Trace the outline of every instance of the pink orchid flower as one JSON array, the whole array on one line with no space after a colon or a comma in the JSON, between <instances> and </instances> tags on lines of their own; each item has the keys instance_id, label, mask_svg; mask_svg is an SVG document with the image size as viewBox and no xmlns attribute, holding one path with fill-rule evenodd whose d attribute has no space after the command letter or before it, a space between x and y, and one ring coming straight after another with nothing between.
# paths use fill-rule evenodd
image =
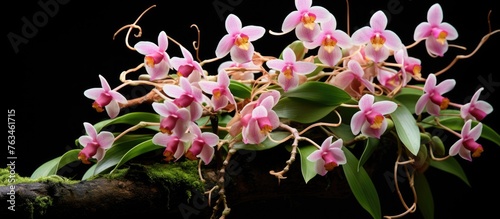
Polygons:
<instances>
[{"instance_id":1,"label":"pink orchid flower","mask_svg":"<svg viewBox=\"0 0 500 219\"><path fill-rule=\"evenodd\" d=\"M102 88L91 88L84 91L84 95L88 98L94 100L92 107L96 109L97 112L104 112L103 106L107 113L110 118L114 118L119 114L120 110L119 103L124 104L128 102L124 96L118 92L111 89L108 83L105 78L101 75L99 75L100 80Z\"/></svg>"},{"instance_id":2,"label":"pink orchid flower","mask_svg":"<svg viewBox=\"0 0 500 219\"><path fill-rule=\"evenodd\" d=\"M312 0L295 0L295 5L297 10L293 11L286 16L282 25L282 32L287 33L295 29L296 36L301 40L306 42L310 42L320 33L320 28L318 23L326 21L332 17L329 11L323 7L319 6L312 6Z\"/></svg>"},{"instance_id":3,"label":"pink orchid flower","mask_svg":"<svg viewBox=\"0 0 500 219\"><path fill-rule=\"evenodd\" d=\"M394 80L398 80L399 82L397 86L401 86L403 87L407 85L410 80L414 77L419 78L421 78L421 64L420 66L421 61L418 59L411 57L409 57L407 51L405 47L401 47L403 48L399 50L394 52L394 59L397 61L395 62L401 65L401 67L399 73L397 74L397 78L394 78ZM395 89L396 85L391 88L391 86L383 85L385 86L392 90Z\"/></svg>"},{"instance_id":4,"label":"pink orchid flower","mask_svg":"<svg viewBox=\"0 0 500 219\"><path fill-rule=\"evenodd\" d=\"M219 140L219 138L216 134L207 132L202 133L198 125L192 123L190 128L190 132L194 135L194 138L191 146L186 153L185 157L191 160L195 160L199 157L206 165L210 163L213 157L214 153L214 146L216 146Z\"/></svg>"},{"instance_id":5,"label":"pink orchid flower","mask_svg":"<svg viewBox=\"0 0 500 219\"><path fill-rule=\"evenodd\" d=\"M79 142L84 148L80 151L78 155L78 159L82 161L85 164L90 164L90 161L87 159L94 158L99 162L104 157L106 150L111 147L114 141L114 136L111 132L103 131L98 134L94 126L89 123L85 122L84 127L87 135L79 137Z\"/></svg>"},{"instance_id":6,"label":"pink orchid flower","mask_svg":"<svg viewBox=\"0 0 500 219\"><path fill-rule=\"evenodd\" d=\"M278 127L280 123L278 115L272 109L276 104L273 97L268 96L256 107L252 110L251 114L248 114L241 119L247 124L242 129L243 142L246 144L258 144L264 141L269 133L273 130Z\"/></svg>"},{"instance_id":7,"label":"pink orchid flower","mask_svg":"<svg viewBox=\"0 0 500 219\"><path fill-rule=\"evenodd\" d=\"M335 167L348 163L344 153L341 149L343 145L343 140L339 138L332 143L333 137L334 136L330 136L326 139L325 139L320 148L320 149L313 152L307 157L308 160L316 163L315 168L316 173L322 176L326 175L328 171L332 171Z\"/></svg>"},{"instance_id":8,"label":"pink orchid flower","mask_svg":"<svg viewBox=\"0 0 500 219\"><path fill-rule=\"evenodd\" d=\"M334 79L332 83L342 89L347 90L351 89L358 93L362 93L358 90L362 89L362 86L366 87L371 93L375 92L375 88L371 81L370 81L364 77L365 73L363 69L359 63L355 60L350 60L347 64L347 70L343 71L337 75ZM354 86L358 85L358 87L352 87Z\"/></svg>"},{"instance_id":9,"label":"pink orchid flower","mask_svg":"<svg viewBox=\"0 0 500 219\"><path fill-rule=\"evenodd\" d=\"M482 123L478 123L475 127L471 129L472 120L467 120L462 128L461 133L461 138L450 147L449 152L450 156L454 156L459 153L460 157L471 162L473 157L479 157L484 150L481 144L477 143L477 139L481 136L482 128Z\"/></svg>"},{"instance_id":10,"label":"pink orchid flower","mask_svg":"<svg viewBox=\"0 0 500 219\"><path fill-rule=\"evenodd\" d=\"M152 105L153 108L162 118L160 122L160 131L163 133L171 134L175 131L176 132L182 132L187 130L191 120L190 112L185 108L180 108L172 102L166 99L163 103L154 102Z\"/></svg>"},{"instance_id":11,"label":"pink orchid flower","mask_svg":"<svg viewBox=\"0 0 500 219\"><path fill-rule=\"evenodd\" d=\"M236 102L233 95L229 89L230 80L228 74L224 71L220 71L217 77L217 82L209 81L201 81L198 83L200 87L203 91L207 93L212 94L211 100L214 106L214 110L217 111L225 107L230 103L236 106Z\"/></svg>"},{"instance_id":12,"label":"pink orchid flower","mask_svg":"<svg viewBox=\"0 0 500 219\"><path fill-rule=\"evenodd\" d=\"M264 27L250 25L243 27L240 19L234 14L230 14L226 19L225 26L228 34L224 35L217 45L216 50L216 57L221 58L225 56L229 53L232 59L240 63L244 63L251 60L254 52L254 48L252 42L260 38L264 35L265 31Z\"/></svg>"},{"instance_id":13,"label":"pink orchid flower","mask_svg":"<svg viewBox=\"0 0 500 219\"><path fill-rule=\"evenodd\" d=\"M229 123L228 122L228 126L230 126L229 134L234 137L235 136L242 132L242 128L248 126L248 123L251 117L253 109L254 109L260 105L264 100L269 101L271 100L265 100L270 97L273 102L273 107L277 104L280 98L280 92L276 90L269 90L269 91L262 93L257 100L251 102L244 106L240 113L238 113L234 116L233 120Z\"/></svg>"},{"instance_id":14,"label":"pink orchid flower","mask_svg":"<svg viewBox=\"0 0 500 219\"><path fill-rule=\"evenodd\" d=\"M186 107L190 106L193 102L202 104L203 98L202 90L195 86L192 86L188 79L184 77L179 77L179 85L167 84L163 86L163 91L169 96L170 96L176 99L172 102L180 107Z\"/></svg>"},{"instance_id":15,"label":"pink orchid flower","mask_svg":"<svg viewBox=\"0 0 500 219\"><path fill-rule=\"evenodd\" d=\"M197 71L199 73L204 76L202 67L201 66L198 62L194 60L192 54L185 48L181 46L180 48L184 58L176 57L172 57L171 60L172 67L176 70L178 75L183 77L187 77L193 73L193 71Z\"/></svg>"},{"instance_id":16,"label":"pink orchid flower","mask_svg":"<svg viewBox=\"0 0 500 219\"><path fill-rule=\"evenodd\" d=\"M365 49L365 55L372 60L377 63L385 61L390 55L390 50L395 51L402 49L403 45L398 35L390 30L386 30L387 22L387 18L383 11L376 11L372 16L370 20L370 27L366 26L359 29L352 34L352 40L354 44L358 45L362 45L368 43Z\"/></svg>"},{"instance_id":17,"label":"pink orchid flower","mask_svg":"<svg viewBox=\"0 0 500 219\"><path fill-rule=\"evenodd\" d=\"M335 17L332 14L330 19L327 21L321 23L321 30L318 36L314 38L313 42L304 42L304 46L309 49L313 49L319 46L318 55L319 60L323 63L331 67L337 65L342 57L342 53L340 47L345 48L350 48L352 45L351 38L344 32L340 30L336 30L337 24Z\"/></svg>"},{"instance_id":18,"label":"pink orchid flower","mask_svg":"<svg viewBox=\"0 0 500 219\"><path fill-rule=\"evenodd\" d=\"M436 55L442 57L448 49L448 40L454 40L458 38L458 33L456 29L450 24L443 21L443 12L441 6L437 3L436 3L430 7L427 14L427 22L423 22L418 25L415 29L414 36L414 41L419 41L425 39L425 43L427 51L432 55Z\"/></svg>"},{"instance_id":19,"label":"pink orchid flower","mask_svg":"<svg viewBox=\"0 0 500 219\"><path fill-rule=\"evenodd\" d=\"M382 85L388 89L392 91L393 90L397 87L400 86L404 86L401 76L400 77L401 74L392 69L388 69L382 68L380 70L379 68L377 75L377 79L380 83Z\"/></svg>"},{"instance_id":20,"label":"pink orchid flower","mask_svg":"<svg viewBox=\"0 0 500 219\"><path fill-rule=\"evenodd\" d=\"M148 41L141 41L135 44L134 47L140 54L145 55L144 62L146 70L150 77L151 81L164 78L168 76L168 73L171 68L170 59L169 55L166 52L168 45L168 39L166 33L163 31L161 31L158 36L158 45Z\"/></svg>"},{"instance_id":21,"label":"pink orchid flower","mask_svg":"<svg viewBox=\"0 0 500 219\"><path fill-rule=\"evenodd\" d=\"M407 73L403 75L403 81L409 82L411 79L411 77L407 78L408 74L412 76L414 76L418 78L421 78L421 68L422 68L420 59L408 56L406 48L403 47L403 49L394 52L394 58L398 64L402 65L402 71Z\"/></svg>"},{"instance_id":22,"label":"pink orchid flower","mask_svg":"<svg viewBox=\"0 0 500 219\"><path fill-rule=\"evenodd\" d=\"M310 73L316 69L316 65L314 63L302 61L296 61L296 56L291 48L287 47L283 53L283 60L277 59L267 60L266 65L270 68L281 72L278 76L278 82L285 92L289 90L298 86L299 82L299 75L304 75Z\"/></svg>"},{"instance_id":23,"label":"pink orchid flower","mask_svg":"<svg viewBox=\"0 0 500 219\"><path fill-rule=\"evenodd\" d=\"M351 128L352 132L356 135L360 132L365 135L370 137L379 138L385 131L387 127L387 121L384 115L389 114L393 112L397 109L397 104L391 101L386 100L382 101L374 102L374 96L370 94L366 94L361 97L358 104L360 110L353 115L351 119Z\"/></svg>"},{"instance_id":24,"label":"pink orchid flower","mask_svg":"<svg viewBox=\"0 0 500 219\"><path fill-rule=\"evenodd\" d=\"M440 84L436 85L437 80L435 74L429 74L428 78L427 78L423 89L424 93L418 100L415 106L415 114L420 115L426 107L427 112L432 115L437 116L439 115L440 110L447 108L449 103L449 99L441 95L453 89L456 83L455 79L448 79L441 82Z\"/></svg>"},{"instance_id":25,"label":"pink orchid flower","mask_svg":"<svg viewBox=\"0 0 500 219\"><path fill-rule=\"evenodd\" d=\"M460 108L460 112L461 116L464 120L468 120L471 119L479 121L483 120L485 117L493 111L493 107L487 102L478 99L482 90L485 88L481 87L475 93L471 99L469 103L465 104Z\"/></svg>"},{"instance_id":26,"label":"pink orchid flower","mask_svg":"<svg viewBox=\"0 0 500 219\"><path fill-rule=\"evenodd\" d=\"M185 131L183 132L173 132L172 134L168 134L159 132L154 135L152 139L152 142L157 145L166 147L163 153L164 159L165 161L169 162L173 160L177 161L179 159L185 154L186 145L192 143L193 135L190 133Z\"/></svg>"}]
</instances>

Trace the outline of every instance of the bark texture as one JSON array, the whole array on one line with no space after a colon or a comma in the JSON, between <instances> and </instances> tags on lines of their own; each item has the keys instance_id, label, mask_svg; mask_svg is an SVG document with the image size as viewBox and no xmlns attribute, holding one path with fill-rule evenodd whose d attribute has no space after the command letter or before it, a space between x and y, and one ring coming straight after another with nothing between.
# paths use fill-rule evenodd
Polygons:
<instances>
[{"instance_id":1,"label":"bark texture","mask_svg":"<svg viewBox=\"0 0 500 219\"><path fill-rule=\"evenodd\" d=\"M213 188L220 179L216 165L202 167L205 183L194 184L187 179L171 180L153 177L146 167L142 165L130 165L126 174L122 177L112 179L102 178L87 180L72 184L53 182L16 184L15 212L16 218L54 218L64 216L70 218L85 218L98 217L126 218L150 216L158 216L170 218L210 218L221 190L215 189L209 194L204 192ZM286 175L287 179L279 180L270 174L270 170L281 171L290 155L283 149L273 149L265 151L249 151L237 152L227 167L224 179L225 193L231 211L227 218L270 218L276 214L282 217L296 218L300 215L318 218L325 215L325 211L334 213L338 216L366 217L370 217L359 205L352 195L340 167L323 177L315 177L306 184L302 177L299 162L294 162ZM2 186L0 190L0 202L5 203L9 200L9 186ZM0 210L1 215L11 215L12 211L5 207ZM190 176L198 177L195 167ZM347 207L355 211L346 211ZM224 209L221 204L217 209Z\"/></svg>"}]
</instances>

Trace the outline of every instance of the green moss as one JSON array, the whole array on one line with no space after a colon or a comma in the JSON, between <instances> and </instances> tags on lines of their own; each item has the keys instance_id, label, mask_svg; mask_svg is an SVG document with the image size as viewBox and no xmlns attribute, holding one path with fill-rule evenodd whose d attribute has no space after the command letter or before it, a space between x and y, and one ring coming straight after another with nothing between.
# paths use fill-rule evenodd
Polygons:
<instances>
[{"instance_id":1,"label":"green moss","mask_svg":"<svg viewBox=\"0 0 500 219\"><path fill-rule=\"evenodd\" d=\"M198 174L197 165L198 161L182 161L184 162L162 163L147 165L134 164L134 169L138 170L137 166L140 166L141 171L144 170L144 172L152 181L160 181L172 185L183 185L195 189L203 190L203 184L200 180ZM9 168L0 168L0 186L5 186L13 184L26 183L44 182L67 183L77 183L82 181L80 180L74 180L58 175L54 175L32 179L29 177L23 177L15 173L11 175ZM110 174L101 174L90 177L88 180L99 178L118 179L129 176L129 168L116 169L117 170Z\"/></svg>"},{"instance_id":2,"label":"green moss","mask_svg":"<svg viewBox=\"0 0 500 219\"><path fill-rule=\"evenodd\" d=\"M7 166L7 168L4 168L0 169L0 186L6 186L14 184L25 183L35 183L39 182L40 183L46 182L65 183L70 183L68 184L80 182L78 181L80 180L72 180L58 175L54 175L32 179L29 177L23 177L16 173L12 174L11 175L10 170Z\"/></svg>"},{"instance_id":3,"label":"green moss","mask_svg":"<svg viewBox=\"0 0 500 219\"><path fill-rule=\"evenodd\" d=\"M203 184L200 179L198 173L197 165L198 161L186 161L182 162L177 162L166 164L154 164L149 166L145 166L149 177L153 180L161 180L165 182L170 185L183 185L195 189L203 190L204 188Z\"/></svg>"},{"instance_id":4,"label":"green moss","mask_svg":"<svg viewBox=\"0 0 500 219\"><path fill-rule=\"evenodd\" d=\"M48 207L52 206L53 201L51 197L47 196L39 196L35 198L34 209L36 209L39 211L40 215L44 215L45 214Z\"/></svg>"}]
</instances>

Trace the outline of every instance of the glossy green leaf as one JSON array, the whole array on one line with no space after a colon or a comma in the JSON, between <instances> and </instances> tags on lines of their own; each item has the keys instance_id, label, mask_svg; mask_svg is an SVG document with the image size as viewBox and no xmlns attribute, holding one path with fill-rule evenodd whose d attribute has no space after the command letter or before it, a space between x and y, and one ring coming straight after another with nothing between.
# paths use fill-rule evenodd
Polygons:
<instances>
[{"instance_id":1,"label":"glossy green leaf","mask_svg":"<svg viewBox=\"0 0 500 219\"><path fill-rule=\"evenodd\" d=\"M337 106L350 100L351 100L351 96L343 90L337 87L327 83L315 81L311 81L304 83L295 88L288 91L283 94L284 97L289 97L298 98L310 101L314 103L319 104L330 106Z\"/></svg>"},{"instance_id":2,"label":"glossy green leaf","mask_svg":"<svg viewBox=\"0 0 500 219\"><path fill-rule=\"evenodd\" d=\"M102 160L97 163L95 170L94 175L101 173L105 171L119 163L122 157L132 148L138 144L153 138L153 135L126 135L123 136L115 142L114 142L113 146L106 151L105 155Z\"/></svg>"},{"instance_id":3,"label":"glossy green leaf","mask_svg":"<svg viewBox=\"0 0 500 219\"><path fill-rule=\"evenodd\" d=\"M466 175L459 162L453 157L450 157L446 159L441 161L430 160L430 166L441 170L449 173L456 176L469 186L470 186L470 184Z\"/></svg>"},{"instance_id":4,"label":"glossy green leaf","mask_svg":"<svg viewBox=\"0 0 500 219\"><path fill-rule=\"evenodd\" d=\"M86 171L82 177L82 180L86 180L95 175L94 172L95 174L95 170L97 166L97 164L92 165L87 171Z\"/></svg>"},{"instance_id":5,"label":"glossy green leaf","mask_svg":"<svg viewBox=\"0 0 500 219\"><path fill-rule=\"evenodd\" d=\"M152 142L152 140L147 140L135 146L125 153L125 154L115 166L111 171L110 173L114 172L117 169L122 165L128 161L134 158L151 151L158 150L166 148L165 147L157 145Z\"/></svg>"},{"instance_id":6,"label":"glossy green leaf","mask_svg":"<svg viewBox=\"0 0 500 219\"><path fill-rule=\"evenodd\" d=\"M342 149L344 152L347 160L346 164L342 165L345 175L352 192L360 205L374 218L378 219L381 218L381 207L380 202L377 191L370 177L364 168L360 167L358 172L358 159L351 153L349 149L343 147Z\"/></svg>"},{"instance_id":7,"label":"glossy green leaf","mask_svg":"<svg viewBox=\"0 0 500 219\"><path fill-rule=\"evenodd\" d=\"M307 184L309 180L310 180L317 175L316 171L315 170L315 163L308 160L307 157L313 152L317 150L316 146L311 145L308 145L304 146L298 147L298 150L300 158L301 172L305 182Z\"/></svg>"},{"instance_id":8,"label":"glossy green leaf","mask_svg":"<svg viewBox=\"0 0 500 219\"><path fill-rule=\"evenodd\" d=\"M400 92L396 95L395 94L394 99L398 101L399 103L403 105L413 114L415 113L415 107L416 103L421 96L423 95L423 91L418 89L408 88L402 88Z\"/></svg>"},{"instance_id":9,"label":"glossy green leaf","mask_svg":"<svg viewBox=\"0 0 500 219\"><path fill-rule=\"evenodd\" d=\"M32 174L30 178L33 179L40 178L38 177L43 177L56 174L55 173L55 168L60 159L60 157L58 157L46 162L38 167Z\"/></svg>"},{"instance_id":10,"label":"glossy green leaf","mask_svg":"<svg viewBox=\"0 0 500 219\"><path fill-rule=\"evenodd\" d=\"M403 105L399 105L396 110L392 113L390 115L393 121L398 136L401 141L412 154L416 156L419 150L420 146L420 132L415 119L410 111Z\"/></svg>"},{"instance_id":11,"label":"glossy green leaf","mask_svg":"<svg viewBox=\"0 0 500 219\"><path fill-rule=\"evenodd\" d=\"M360 158L358 166L358 170L359 172L359 168L363 166L366 161L370 158L373 153L377 148L379 144L380 140L376 138L371 137L367 137L365 148Z\"/></svg>"},{"instance_id":12,"label":"glossy green leaf","mask_svg":"<svg viewBox=\"0 0 500 219\"><path fill-rule=\"evenodd\" d=\"M262 142L259 144L245 144L241 141L234 144L233 148L237 149L254 150L258 151L265 150L272 148L278 145L279 145L280 142L276 142L276 141L280 141L286 138L286 137L290 136L290 132L276 131L275 132L271 132L270 135L273 140L267 138Z\"/></svg>"},{"instance_id":13,"label":"glossy green leaf","mask_svg":"<svg viewBox=\"0 0 500 219\"><path fill-rule=\"evenodd\" d=\"M131 112L115 118L102 121L98 123L94 124L94 126L97 132L100 132L104 127L115 124L126 124L134 126L135 125L139 124L141 122L151 122L156 123L160 122L160 117L159 115L155 113L143 112ZM159 127L157 126L147 126L143 128L146 128L151 129L155 131L159 131Z\"/></svg>"},{"instance_id":14,"label":"glossy green leaf","mask_svg":"<svg viewBox=\"0 0 500 219\"><path fill-rule=\"evenodd\" d=\"M229 86L229 88L232 94L236 97L247 99L251 97L251 89L249 86L237 81L233 80L231 80Z\"/></svg>"},{"instance_id":15,"label":"glossy green leaf","mask_svg":"<svg viewBox=\"0 0 500 219\"><path fill-rule=\"evenodd\" d=\"M329 106L321 104L298 98L282 97L273 110L277 113L280 118L287 119L303 123L312 123L317 121L327 115L335 109L335 106Z\"/></svg>"},{"instance_id":16,"label":"glossy green leaf","mask_svg":"<svg viewBox=\"0 0 500 219\"><path fill-rule=\"evenodd\" d=\"M343 142L349 142L353 141L356 136L353 134L350 126L346 124L342 123L339 126L335 127L330 127L332 126L326 127L338 138L344 139L343 140Z\"/></svg>"},{"instance_id":17,"label":"glossy green leaf","mask_svg":"<svg viewBox=\"0 0 500 219\"><path fill-rule=\"evenodd\" d=\"M61 156L53 159L43 164L35 170L31 176L32 180L37 178L56 174L59 169L68 164L75 161L78 161L78 155L81 150L82 149L73 149L66 152Z\"/></svg>"},{"instance_id":18,"label":"glossy green leaf","mask_svg":"<svg viewBox=\"0 0 500 219\"><path fill-rule=\"evenodd\" d=\"M461 117L451 116L440 116L439 122L443 125L449 128L458 132L461 132L461 130L465 122L464 121ZM482 122L483 126L481 136L483 138L491 141L500 146L500 134L493 129L489 126L483 123ZM421 124L423 128L437 127L439 128L436 124L434 120L434 116L430 116L422 120ZM475 127L479 122L474 120L473 122L472 120L472 127Z\"/></svg>"},{"instance_id":19,"label":"glossy green leaf","mask_svg":"<svg viewBox=\"0 0 500 219\"><path fill-rule=\"evenodd\" d=\"M431 189L425 176L425 175L417 171L414 178L414 182L415 188L417 195L417 208L421 213L424 219L433 219L434 217L434 202Z\"/></svg>"}]
</instances>

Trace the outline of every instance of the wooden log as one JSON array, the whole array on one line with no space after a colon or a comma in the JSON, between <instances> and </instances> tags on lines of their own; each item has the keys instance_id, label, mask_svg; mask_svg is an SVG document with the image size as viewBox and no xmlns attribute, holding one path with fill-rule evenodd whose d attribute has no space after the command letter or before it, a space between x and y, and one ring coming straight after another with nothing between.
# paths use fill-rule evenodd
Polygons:
<instances>
[{"instance_id":1,"label":"wooden log","mask_svg":"<svg viewBox=\"0 0 500 219\"><path fill-rule=\"evenodd\" d=\"M216 200L220 197L218 188L209 194L204 192L214 188L220 178L216 164L204 166L202 172L205 182L200 180L197 170L197 162L179 161L177 163L137 164L132 163L127 166L126 172L119 177L109 176L74 183L52 182L53 181L15 184L15 218L51 218L66 216L71 218L110 217L116 218L123 217L165 216L169 218L211 218ZM289 155L283 148L264 151L238 151L227 166L224 184L229 207L232 209L229 218L239 218L252 215L252 217L266 217L279 212L280 216L315 215L325 215L323 210L316 211L322 207L331 210L337 209L337 214L346 214L345 209L356 209L349 214L370 217L355 200L342 173L342 169L338 168L324 177L315 177L306 184L303 179L298 161L292 165L286 179L279 180L268 172L272 170L279 171L284 167ZM0 202L8 203L10 186L1 186L0 191ZM14 213L6 207L0 210L0 215L10 215ZM216 217L221 215L217 212Z\"/></svg>"}]
</instances>

